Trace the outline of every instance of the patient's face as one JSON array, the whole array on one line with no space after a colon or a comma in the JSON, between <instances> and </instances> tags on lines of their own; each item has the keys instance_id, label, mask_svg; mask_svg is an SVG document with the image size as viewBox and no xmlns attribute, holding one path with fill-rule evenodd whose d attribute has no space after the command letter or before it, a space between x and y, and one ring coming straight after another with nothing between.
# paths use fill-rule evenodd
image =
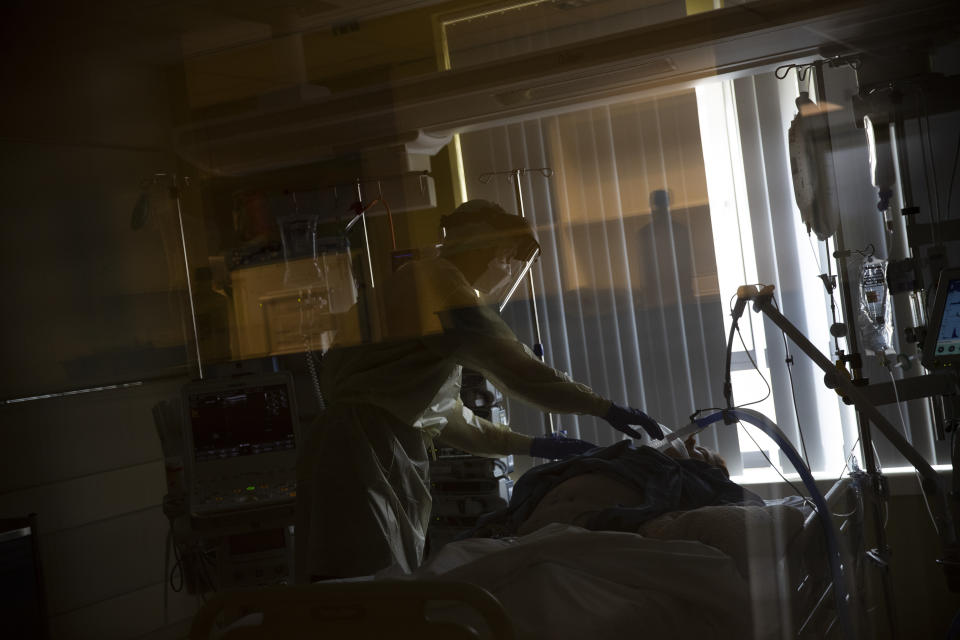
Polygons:
<instances>
[{"instance_id":1,"label":"patient's face","mask_svg":"<svg viewBox=\"0 0 960 640\"><path fill-rule=\"evenodd\" d=\"M533 532L548 524L557 522L583 526L589 518L595 512L618 505L629 507L640 506L643 500L643 491L605 474L588 473L575 476L557 485L544 496L528 519L519 527L518 532L521 536Z\"/></svg>"}]
</instances>

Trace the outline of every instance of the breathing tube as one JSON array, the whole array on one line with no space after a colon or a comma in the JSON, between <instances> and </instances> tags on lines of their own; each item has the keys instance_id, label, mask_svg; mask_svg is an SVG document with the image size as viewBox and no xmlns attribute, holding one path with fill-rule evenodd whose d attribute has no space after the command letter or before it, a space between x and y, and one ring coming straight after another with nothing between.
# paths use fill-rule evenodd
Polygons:
<instances>
[{"instance_id":1,"label":"breathing tube","mask_svg":"<svg viewBox=\"0 0 960 640\"><path fill-rule=\"evenodd\" d=\"M827 548L838 616L843 636L851 640L855 637L849 606L849 596L843 574L839 544L834 526L829 518L830 512L823 496L817 487L810 471L799 454L779 427L765 416L753 410L740 408L733 408L719 411L704 417L692 421L701 429L721 420L729 423L740 420L756 426L769 436L785 454L800 476L803 483L807 489L816 508L823 530Z\"/></svg>"}]
</instances>

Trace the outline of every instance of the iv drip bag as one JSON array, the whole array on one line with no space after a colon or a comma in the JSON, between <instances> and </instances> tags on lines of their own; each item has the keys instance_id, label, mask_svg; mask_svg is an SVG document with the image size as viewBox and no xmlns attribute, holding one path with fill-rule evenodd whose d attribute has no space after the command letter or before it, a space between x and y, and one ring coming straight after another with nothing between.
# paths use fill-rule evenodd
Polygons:
<instances>
[{"instance_id":1,"label":"iv drip bag","mask_svg":"<svg viewBox=\"0 0 960 640\"><path fill-rule=\"evenodd\" d=\"M833 178L833 161L830 145L826 110L809 99L808 93L802 91L796 102L798 112L791 123L788 133L789 151L795 198L803 221L809 231L813 231L819 240L825 240L834 235L839 225L840 217L836 202L836 196Z\"/></svg>"}]
</instances>

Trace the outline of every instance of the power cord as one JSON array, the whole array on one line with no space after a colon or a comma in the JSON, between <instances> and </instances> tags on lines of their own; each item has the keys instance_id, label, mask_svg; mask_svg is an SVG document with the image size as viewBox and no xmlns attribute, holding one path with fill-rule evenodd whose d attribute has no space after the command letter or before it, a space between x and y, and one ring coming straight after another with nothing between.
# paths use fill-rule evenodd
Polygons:
<instances>
[{"instance_id":1,"label":"power cord","mask_svg":"<svg viewBox=\"0 0 960 640\"><path fill-rule=\"evenodd\" d=\"M952 200L954 180L956 177L958 164L958 160L960 160L960 133L958 133L958 139L953 162L953 166L951 170L951 176L948 188L948 191L946 207L946 214L948 219L952 218L950 211L950 207Z\"/></svg>"},{"instance_id":2,"label":"power cord","mask_svg":"<svg viewBox=\"0 0 960 640\"><path fill-rule=\"evenodd\" d=\"M803 499L804 503L811 507L816 512L818 512L816 505L802 493L796 485L785 477L785 476L776 465L774 465L763 449L759 445L743 424L738 419L738 425L757 447L761 454L782 479L786 483L792 488L796 495Z\"/></svg>"},{"instance_id":3,"label":"power cord","mask_svg":"<svg viewBox=\"0 0 960 640\"><path fill-rule=\"evenodd\" d=\"M763 402L771 395L771 387L756 362L750 354L739 328L739 319L746 305L746 300L737 300L736 306L731 306L736 295L734 294L727 305L731 308L731 315L733 319L727 347L724 393L729 408L741 408ZM732 407L732 386L730 372L733 338L734 331L737 334L748 358L767 388L767 392L764 398ZM768 463L787 484L808 504L816 511L816 506L802 494L796 486L784 476L777 466L773 464L771 460L749 432L738 419L737 424L751 440ZM799 427L799 416L797 416L801 442L807 467L809 470L809 462L806 456L806 448L803 440L802 431ZM794 405L796 410L796 402L794 393ZM793 386L791 373L791 387Z\"/></svg>"},{"instance_id":4,"label":"power cord","mask_svg":"<svg viewBox=\"0 0 960 640\"><path fill-rule=\"evenodd\" d=\"M794 380L792 374L792 370L794 362L793 358L789 350L785 331L781 331L781 335L783 340L785 356L785 361L787 368L791 391L792 402L802 451L805 463L809 469L810 464L804 437L803 430L798 408ZM775 308L779 310L779 306L775 297L772 300Z\"/></svg>"},{"instance_id":5,"label":"power cord","mask_svg":"<svg viewBox=\"0 0 960 640\"><path fill-rule=\"evenodd\" d=\"M925 491L923 485L919 470L915 469L915 473L920 489L920 493L923 498L928 514L936 532L940 535L940 530L932 511ZM896 380L891 369L888 365L887 370L890 377L894 392L897 407L902 429L906 437L907 430L902 406L900 402L896 384Z\"/></svg>"},{"instance_id":6,"label":"power cord","mask_svg":"<svg viewBox=\"0 0 960 640\"><path fill-rule=\"evenodd\" d=\"M770 397L772 390L770 385L757 364L750 354L750 352L747 348L738 326L737 329L737 333L742 345L749 360L765 385L767 390L763 398L738 405L734 408L741 408L764 402Z\"/></svg>"}]
</instances>

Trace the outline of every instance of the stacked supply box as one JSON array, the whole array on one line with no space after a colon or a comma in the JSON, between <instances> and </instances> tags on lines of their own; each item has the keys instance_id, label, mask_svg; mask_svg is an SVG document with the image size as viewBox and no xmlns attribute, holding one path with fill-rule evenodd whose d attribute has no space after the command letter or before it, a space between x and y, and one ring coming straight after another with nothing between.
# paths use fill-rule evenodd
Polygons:
<instances>
[{"instance_id":1,"label":"stacked supply box","mask_svg":"<svg viewBox=\"0 0 960 640\"><path fill-rule=\"evenodd\" d=\"M428 531L429 553L434 553L444 545L475 526L481 515L506 507L510 500L513 484L508 475L513 471L513 456L498 458L479 457L451 448L436 449L430 472L433 503L430 526ZM507 424L507 416L502 404L502 395L478 373L464 369L461 397L465 405L470 408L479 416L498 424Z\"/></svg>"}]
</instances>

